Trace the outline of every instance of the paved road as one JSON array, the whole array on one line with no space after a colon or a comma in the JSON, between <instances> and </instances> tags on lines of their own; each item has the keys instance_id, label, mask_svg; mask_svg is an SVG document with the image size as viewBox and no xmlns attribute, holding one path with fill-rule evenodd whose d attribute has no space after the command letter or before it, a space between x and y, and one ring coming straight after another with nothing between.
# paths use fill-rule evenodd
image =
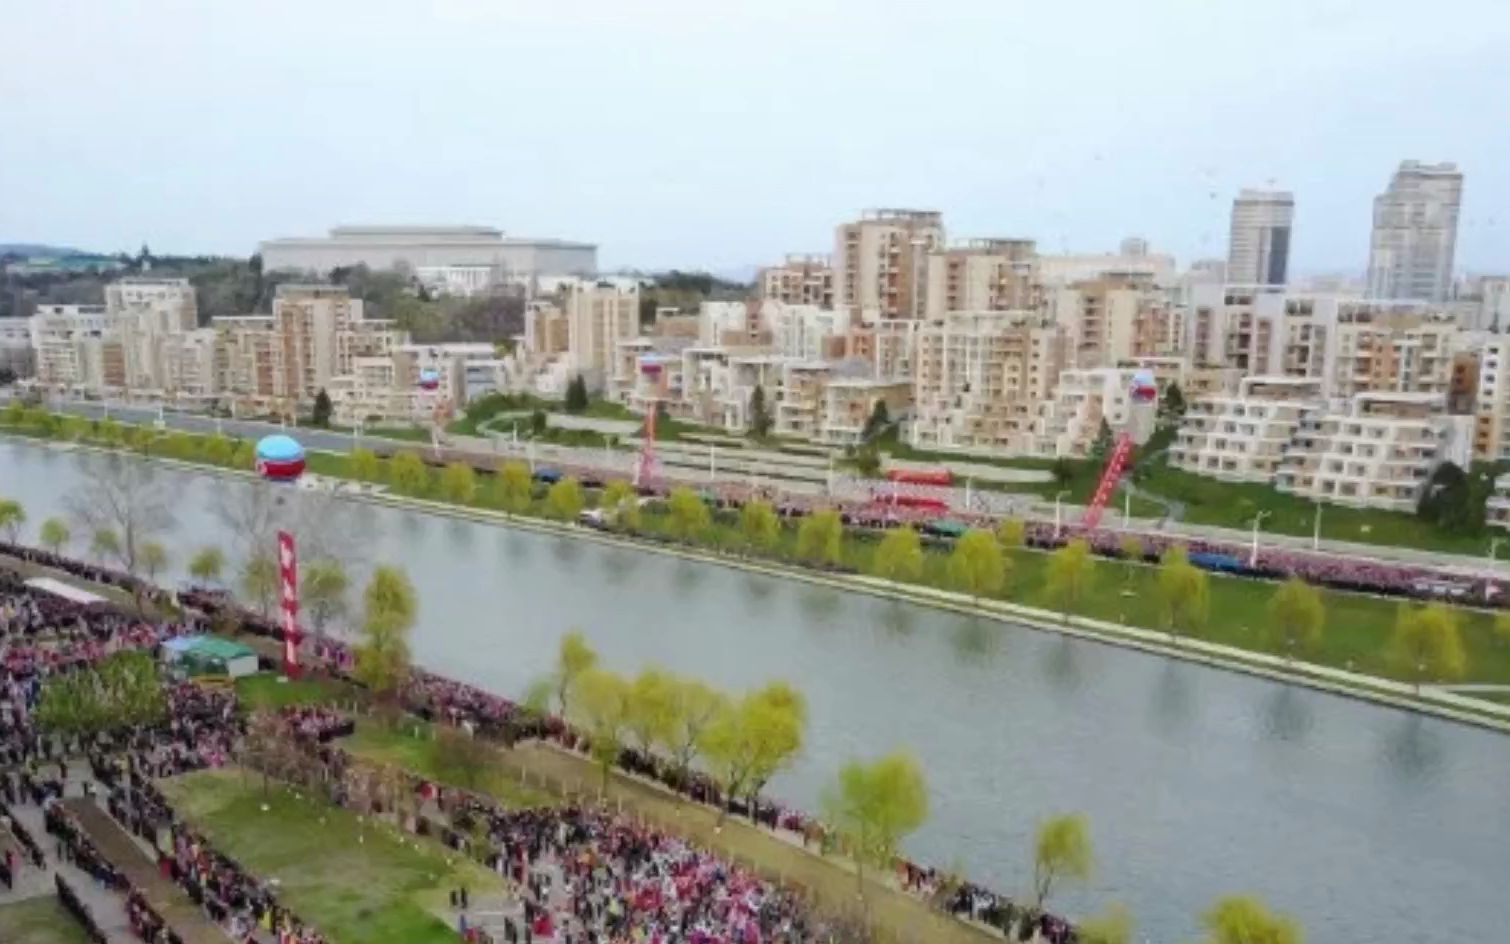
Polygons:
<instances>
[{"instance_id":1,"label":"paved road","mask_svg":"<svg viewBox=\"0 0 1510 944\"><path fill-rule=\"evenodd\" d=\"M1323 539L1315 551L1348 559L1367 559L1440 568L1478 575L1510 576L1510 560L1492 561L1482 557L1428 551L1402 546L1382 545ZM162 416L166 427L200 433L220 431L230 434L253 438L281 431L294 435L307 447L321 451L346 452L360 443L357 436L309 428L286 429L278 424L251 420L218 420L200 415L166 411ZM131 423L151 423L159 417L155 408L132 404L61 401L48 404L54 410L98 418L106 416ZM1192 524L1176 520L1180 510L1172 509L1171 519L1150 525L1154 530L1246 546L1250 538L1250 531ZM1261 535L1261 546L1308 551L1313 550L1311 538L1265 533ZM475 437L448 437L448 442L456 448L486 453L494 449L490 441ZM1051 504L1034 502L1028 506L1032 514L1052 520ZM404 442L408 448L423 448L423 444ZM372 437L362 437L360 441L371 443Z\"/></svg>"}]
</instances>

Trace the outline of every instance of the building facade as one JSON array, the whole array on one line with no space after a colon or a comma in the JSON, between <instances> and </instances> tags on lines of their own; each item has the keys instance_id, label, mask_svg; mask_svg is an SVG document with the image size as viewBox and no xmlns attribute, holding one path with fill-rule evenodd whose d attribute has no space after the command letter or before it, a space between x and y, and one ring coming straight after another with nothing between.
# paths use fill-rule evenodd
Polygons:
<instances>
[{"instance_id":1,"label":"building facade","mask_svg":"<svg viewBox=\"0 0 1510 944\"><path fill-rule=\"evenodd\" d=\"M1452 286L1454 260L1464 175L1451 163L1430 164L1404 160L1394 174L1387 190L1375 198L1370 246L1367 293L1370 298L1439 301L1447 299Z\"/></svg>"},{"instance_id":2,"label":"building facade","mask_svg":"<svg viewBox=\"0 0 1510 944\"><path fill-rule=\"evenodd\" d=\"M925 315L927 255L943 245L945 237L941 212L926 210L900 209L877 209L864 212L860 220L839 226L836 231L833 261L836 305L874 311L882 318L919 320Z\"/></svg>"},{"instance_id":3,"label":"building facade","mask_svg":"<svg viewBox=\"0 0 1510 944\"><path fill-rule=\"evenodd\" d=\"M1243 189L1233 203L1229 239L1229 251L1225 277L1228 281L1261 285L1283 285L1287 283L1289 254L1294 211L1294 198L1291 192Z\"/></svg>"},{"instance_id":4,"label":"building facade","mask_svg":"<svg viewBox=\"0 0 1510 944\"><path fill-rule=\"evenodd\" d=\"M790 254L781 265L763 268L756 279L761 299L793 305L810 305L831 310L835 304L835 275L828 256L818 254Z\"/></svg>"},{"instance_id":5,"label":"building facade","mask_svg":"<svg viewBox=\"0 0 1510 944\"><path fill-rule=\"evenodd\" d=\"M475 226L364 226L334 226L325 237L272 239L259 245L264 271L293 271L325 276L336 268L363 265L374 270L408 269L486 268L495 271L499 280L529 282L545 276L592 275L597 271L596 245L552 239L509 239L499 229Z\"/></svg>"}]
</instances>

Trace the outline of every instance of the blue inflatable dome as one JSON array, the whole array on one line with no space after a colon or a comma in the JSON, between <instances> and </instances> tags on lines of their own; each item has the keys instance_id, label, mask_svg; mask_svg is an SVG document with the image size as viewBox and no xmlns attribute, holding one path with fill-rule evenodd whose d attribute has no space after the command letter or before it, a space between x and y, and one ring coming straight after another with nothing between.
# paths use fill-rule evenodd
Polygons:
<instances>
[{"instance_id":1,"label":"blue inflatable dome","mask_svg":"<svg viewBox=\"0 0 1510 944\"><path fill-rule=\"evenodd\" d=\"M278 463L297 461L304 458L304 450L297 441L286 435L276 434L265 437L257 443L256 456L261 461Z\"/></svg>"}]
</instances>

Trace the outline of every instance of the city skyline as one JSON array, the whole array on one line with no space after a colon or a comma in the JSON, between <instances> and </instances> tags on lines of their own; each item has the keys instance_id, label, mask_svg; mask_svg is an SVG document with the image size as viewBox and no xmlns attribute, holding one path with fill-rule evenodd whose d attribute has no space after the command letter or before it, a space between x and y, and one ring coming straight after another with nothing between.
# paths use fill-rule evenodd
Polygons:
<instances>
[{"instance_id":1,"label":"city skyline","mask_svg":"<svg viewBox=\"0 0 1510 944\"><path fill-rule=\"evenodd\" d=\"M450 3L396 31L335 4L299 12L300 31L283 30L276 10L180 10L170 21L85 5L19 9L10 19L19 36L44 36L78 20L75 54L129 79L104 88L49 70L46 43L22 44L0 69L7 134L0 144L0 238L118 249L250 254L258 241L352 223L477 222L515 233L599 243L604 267L743 269L798 251L824 251L831 223L858 207L895 205L941 210L954 237L1035 237L1043 251L1111 251L1123 236L1138 235L1182 260L1226 257L1229 203L1243 187L1284 188L1297 197L1292 275L1365 269L1372 198L1400 160L1455 161L1467 177L1457 270L1498 271L1510 255L1510 233L1495 209L1510 203L1510 145L1487 131L1476 103L1506 97L1510 84L1490 55L1510 34L1510 16L1490 4L1462 3L1432 31L1410 30L1404 4L1282 4L1259 10L1193 10L1172 1L1137 11L1138 49L1119 34L1135 13L1105 6L1088 32L1081 11L1037 11L1027 32L1012 9L973 7L946 21L906 11L870 18L854 3L800 9L811 29L797 36L787 27L799 10L777 3L703 23L688 3L653 4L631 14L588 3L546 12ZM1273 53L1249 64L1223 48L1233 35ZM1011 99L1011 122L979 122L982 107ZM671 45L673 66L646 64L644 52ZM1067 55L1121 67L1066 70ZM751 50L762 68L741 68L732 50ZM903 56L923 67L898 74L885 64ZM560 68L585 59L599 64L592 71ZM815 39L843 32L845 44Z\"/></svg>"}]
</instances>

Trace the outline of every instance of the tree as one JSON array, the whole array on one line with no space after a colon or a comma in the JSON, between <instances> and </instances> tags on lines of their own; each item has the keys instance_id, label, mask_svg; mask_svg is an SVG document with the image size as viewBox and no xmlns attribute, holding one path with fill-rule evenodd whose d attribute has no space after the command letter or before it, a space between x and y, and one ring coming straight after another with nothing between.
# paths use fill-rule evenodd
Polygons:
<instances>
[{"instance_id":1,"label":"tree","mask_svg":"<svg viewBox=\"0 0 1510 944\"><path fill-rule=\"evenodd\" d=\"M398 453L389 460L389 484L397 492L404 495L419 497L428 491L430 483L430 473L420 456L412 451L405 450Z\"/></svg>"},{"instance_id":2,"label":"tree","mask_svg":"<svg viewBox=\"0 0 1510 944\"><path fill-rule=\"evenodd\" d=\"M37 708L37 722L44 729L66 735L89 738L98 733L126 726L155 724L165 718L167 706L165 690L159 677L156 660L146 653L129 651L115 654L93 666L49 677Z\"/></svg>"},{"instance_id":3,"label":"tree","mask_svg":"<svg viewBox=\"0 0 1510 944\"><path fill-rule=\"evenodd\" d=\"M1297 651L1313 649L1319 642L1324 629L1325 613L1323 602L1317 590L1298 577L1291 577L1276 590L1268 605L1271 633L1276 643L1284 649L1287 659L1293 660Z\"/></svg>"},{"instance_id":4,"label":"tree","mask_svg":"<svg viewBox=\"0 0 1510 944\"><path fill-rule=\"evenodd\" d=\"M862 431L862 441L870 442L885 433L890 424L889 411L886 402L882 399L877 399Z\"/></svg>"},{"instance_id":5,"label":"tree","mask_svg":"<svg viewBox=\"0 0 1510 944\"><path fill-rule=\"evenodd\" d=\"M866 443L853 451L853 463L856 470L862 476L868 478L874 478L878 476L882 465L880 454L874 443Z\"/></svg>"},{"instance_id":6,"label":"tree","mask_svg":"<svg viewBox=\"0 0 1510 944\"><path fill-rule=\"evenodd\" d=\"M948 573L950 581L954 586L977 600L983 595L991 595L999 592L1005 580L1007 565L999 545L991 532L973 528L958 539L948 561Z\"/></svg>"},{"instance_id":7,"label":"tree","mask_svg":"<svg viewBox=\"0 0 1510 944\"><path fill-rule=\"evenodd\" d=\"M1034 859L1035 908L1041 911L1056 883L1067 880L1084 881L1089 880L1093 867L1093 856L1087 821L1083 815L1074 814L1051 817L1040 824L1036 837Z\"/></svg>"},{"instance_id":8,"label":"tree","mask_svg":"<svg viewBox=\"0 0 1510 944\"><path fill-rule=\"evenodd\" d=\"M231 465L235 457L236 446L228 439L221 435L214 435L205 440L203 447L203 458L209 463L219 467L227 467Z\"/></svg>"},{"instance_id":9,"label":"tree","mask_svg":"<svg viewBox=\"0 0 1510 944\"><path fill-rule=\"evenodd\" d=\"M676 714L679 709L677 682L675 678L663 670L651 667L643 670L630 685L626 694L625 726L629 735L638 749L649 756L658 745L668 745L676 729Z\"/></svg>"},{"instance_id":10,"label":"tree","mask_svg":"<svg viewBox=\"0 0 1510 944\"><path fill-rule=\"evenodd\" d=\"M356 648L355 677L375 694L380 704L392 705L400 688L409 675L411 659L408 638L417 617L417 599L411 582L402 570L387 564L374 569L363 595L362 639Z\"/></svg>"},{"instance_id":11,"label":"tree","mask_svg":"<svg viewBox=\"0 0 1510 944\"><path fill-rule=\"evenodd\" d=\"M573 687L582 674L596 667L598 663L598 655L580 631L574 630L564 635L559 643L556 665L553 675L559 714L567 716Z\"/></svg>"},{"instance_id":12,"label":"tree","mask_svg":"<svg viewBox=\"0 0 1510 944\"><path fill-rule=\"evenodd\" d=\"M271 551L260 550L251 554L243 563L240 578L241 589L245 598L263 618L269 617L274 599L279 593L281 577L278 561Z\"/></svg>"},{"instance_id":13,"label":"tree","mask_svg":"<svg viewBox=\"0 0 1510 944\"><path fill-rule=\"evenodd\" d=\"M440 476L439 487L441 497L446 501L458 504L469 504L474 500L476 493L476 475L471 466L461 462L454 462L445 466Z\"/></svg>"},{"instance_id":14,"label":"tree","mask_svg":"<svg viewBox=\"0 0 1510 944\"><path fill-rule=\"evenodd\" d=\"M233 454L231 467L250 471L255 467L256 461L255 448L253 444L243 440L236 445Z\"/></svg>"},{"instance_id":15,"label":"tree","mask_svg":"<svg viewBox=\"0 0 1510 944\"><path fill-rule=\"evenodd\" d=\"M671 536L681 541L692 541L707 530L711 524L711 517L707 505L697 493L684 486L679 486L672 489L668 497L668 510L667 529Z\"/></svg>"},{"instance_id":16,"label":"tree","mask_svg":"<svg viewBox=\"0 0 1510 944\"><path fill-rule=\"evenodd\" d=\"M17 501L9 499L0 499L0 532L5 533L8 543L15 544L18 540L20 528L26 520L26 514L23 506Z\"/></svg>"},{"instance_id":17,"label":"tree","mask_svg":"<svg viewBox=\"0 0 1510 944\"><path fill-rule=\"evenodd\" d=\"M1065 457L1060 457L1055 459L1051 466L1051 474L1057 486L1064 488L1068 488L1075 478L1075 469L1073 463Z\"/></svg>"},{"instance_id":18,"label":"tree","mask_svg":"<svg viewBox=\"0 0 1510 944\"><path fill-rule=\"evenodd\" d=\"M102 564L120 555L120 540L113 529L102 528L94 531L91 537L91 552Z\"/></svg>"},{"instance_id":19,"label":"tree","mask_svg":"<svg viewBox=\"0 0 1510 944\"><path fill-rule=\"evenodd\" d=\"M775 547L780 538L780 520L770 503L757 499L746 502L740 509L740 532L747 545L751 550L768 552Z\"/></svg>"},{"instance_id":20,"label":"tree","mask_svg":"<svg viewBox=\"0 0 1510 944\"><path fill-rule=\"evenodd\" d=\"M1461 637L1457 617L1449 607L1438 601L1422 607L1402 605L1399 611L1393 644L1394 659L1400 671L1413 682L1418 693L1424 681L1433 680L1444 682L1461 677L1466 672L1467 660Z\"/></svg>"},{"instance_id":21,"label":"tree","mask_svg":"<svg viewBox=\"0 0 1510 944\"><path fill-rule=\"evenodd\" d=\"M1045 596L1050 605L1061 612L1063 619L1067 622L1071 611L1077 608L1090 588L1094 574L1094 563L1088 541L1082 538L1073 540L1050 555L1045 574Z\"/></svg>"},{"instance_id":22,"label":"tree","mask_svg":"<svg viewBox=\"0 0 1510 944\"><path fill-rule=\"evenodd\" d=\"M576 374L568 384L565 392L564 407L567 413L576 414L584 413L589 405L589 397L584 377L580 374Z\"/></svg>"},{"instance_id":23,"label":"tree","mask_svg":"<svg viewBox=\"0 0 1510 944\"><path fill-rule=\"evenodd\" d=\"M140 568L143 575L149 583L155 583L157 576L168 567L168 550L158 541L147 541L142 544L140 551Z\"/></svg>"},{"instance_id":24,"label":"tree","mask_svg":"<svg viewBox=\"0 0 1510 944\"><path fill-rule=\"evenodd\" d=\"M1129 534L1123 537L1120 542L1120 552L1124 562L1124 583L1130 583L1133 575L1135 565L1142 562L1145 557L1146 551L1142 540L1135 535Z\"/></svg>"},{"instance_id":25,"label":"tree","mask_svg":"<svg viewBox=\"0 0 1510 944\"><path fill-rule=\"evenodd\" d=\"M672 717L672 724L665 741L677 770L683 774L688 771L698 751L705 732L714 719L729 707L728 697L697 678L673 677L675 708Z\"/></svg>"},{"instance_id":26,"label":"tree","mask_svg":"<svg viewBox=\"0 0 1510 944\"><path fill-rule=\"evenodd\" d=\"M796 543L796 553L800 559L819 564L836 565L841 562L843 549L843 523L838 511L825 509L810 513L803 517L799 525Z\"/></svg>"},{"instance_id":27,"label":"tree","mask_svg":"<svg viewBox=\"0 0 1510 944\"><path fill-rule=\"evenodd\" d=\"M621 752L628 714L629 686L620 675L604 669L592 668L582 673L576 680L574 686L573 719L587 735L591 756L599 768L601 777L600 789L606 792L610 770Z\"/></svg>"},{"instance_id":28,"label":"tree","mask_svg":"<svg viewBox=\"0 0 1510 944\"><path fill-rule=\"evenodd\" d=\"M826 818L843 840L857 865L860 895L865 896L865 867L870 864L883 871L888 870L897 855L901 840L921 826L928 816L928 790L921 766L915 758L903 752L893 752L869 764L851 761L842 767L835 781L823 794L822 803Z\"/></svg>"},{"instance_id":29,"label":"tree","mask_svg":"<svg viewBox=\"0 0 1510 944\"><path fill-rule=\"evenodd\" d=\"M503 465L497 474L495 483L496 501L500 508L509 514L518 514L527 509L532 499L533 483L528 466L520 462L508 462Z\"/></svg>"},{"instance_id":30,"label":"tree","mask_svg":"<svg viewBox=\"0 0 1510 944\"><path fill-rule=\"evenodd\" d=\"M755 438L763 438L768 436L773 425L773 418L770 413L762 386L757 384L751 394L749 401L749 410L748 431L749 435Z\"/></svg>"},{"instance_id":31,"label":"tree","mask_svg":"<svg viewBox=\"0 0 1510 944\"><path fill-rule=\"evenodd\" d=\"M1089 457L1097 463L1103 462L1110 453L1114 440L1111 428L1103 415L1099 425L1097 435L1091 446Z\"/></svg>"},{"instance_id":32,"label":"tree","mask_svg":"<svg viewBox=\"0 0 1510 944\"><path fill-rule=\"evenodd\" d=\"M543 409L537 408L531 412L529 423L530 432L533 437L538 438L544 435L548 427L548 419L546 414Z\"/></svg>"},{"instance_id":33,"label":"tree","mask_svg":"<svg viewBox=\"0 0 1510 944\"><path fill-rule=\"evenodd\" d=\"M331 400L326 390L322 387L315 396L312 407L311 421L313 426L321 428L329 428L333 408Z\"/></svg>"},{"instance_id":34,"label":"tree","mask_svg":"<svg viewBox=\"0 0 1510 944\"><path fill-rule=\"evenodd\" d=\"M755 796L770 777L793 760L802 747L806 723L806 706L803 697L784 683L777 682L747 694L737 702L727 704L703 730L699 745L714 774L723 786L728 799ZM720 816L720 821L728 810L726 805Z\"/></svg>"},{"instance_id":35,"label":"tree","mask_svg":"<svg viewBox=\"0 0 1510 944\"><path fill-rule=\"evenodd\" d=\"M188 568L191 577L199 584L212 585L219 582L223 574L225 566L225 555L218 547L207 546L198 550L191 559Z\"/></svg>"},{"instance_id":36,"label":"tree","mask_svg":"<svg viewBox=\"0 0 1510 944\"><path fill-rule=\"evenodd\" d=\"M1160 407L1160 412L1171 418L1181 417L1186 413L1187 407L1184 396L1177 382L1171 380L1167 386Z\"/></svg>"},{"instance_id":37,"label":"tree","mask_svg":"<svg viewBox=\"0 0 1510 944\"><path fill-rule=\"evenodd\" d=\"M576 521L584 506L585 500L582 488L576 479L568 477L560 480L551 485L546 495L546 510L548 515L557 520L567 522Z\"/></svg>"},{"instance_id":38,"label":"tree","mask_svg":"<svg viewBox=\"0 0 1510 944\"><path fill-rule=\"evenodd\" d=\"M997 531L997 538L1003 549L1009 552L1023 548L1026 543L1026 524L1021 518L1010 517L1002 520Z\"/></svg>"},{"instance_id":39,"label":"tree","mask_svg":"<svg viewBox=\"0 0 1510 944\"><path fill-rule=\"evenodd\" d=\"M54 516L45 520L40 527L39 539L42 546L54 554L60 553L64 546L68 544L71 538L71 532L64 521Z\"/></svg>"},{"instance_id":40,"label":"tree","mask_svg":"<svg viewBox=\"0 0 1510 944\"><path fill-rule=\"evenodd\" d=\"M923 554L920 537L910 524L887 532L877 547L874 555L872 569L874 574L881 579L898 582L909 582L918 580L923 570Z\"/></svg>"},{"instance_id":41,"label":"tree","mask_svg":"<svg viewBox=\"0 0 1510 944\"><path fill-rule=\"evenodd\" d=\"M475 791L488 783L497 769L498 761L497 752L491 744L458 727L444 725L439 727L429 746L429 755L431 766L439 780Z\"/></svg>"},{"instance_id":42,"label":"tree","mask_svg":"<svg viewBox=\"0 0 1510 944\"><path fill-rule=\"evenodd\" d=\"M1157 587L1162 619L1172 639L1177 635L1193 635L1205 627L1209 613L1209 590L1206 572L1192 565L1184 548L1177 545L1166 550L1158 570Z\"/></svg>"},{"instance_id":43,"label":"tree","mask_svg":"<svg viewBox=\"0 0 1510 944\"><path fill-rule=\"evenodd\" d=\"M638 495L630 483L623 480L613 480L608 483L602 494L600 507L609 518L611 524L623 530L631 532L638 530L640 526L640 511Z\"/></svg>"},{"instance_id":44,"label":"tree","mask_svg":"<svg viewBox=\"0 0 1510 944\"><path fill-rule=\"evenodd\" d=\"M381 470L380 461L373 451L363 448L355 448L350 454L348 460L348 470L353 477L361 481L376 482L380 477Z\"/></svg>"},{"instance_id":45,"label":"tree","mask_svg":"<svg viewBox=\"0 0 1510 944\"><path fill-rule=\"evenodd\" d=\"M1201 919L1207 931L1206 944L1303 944L1303 935L1298 925L1286 916L1275 914L1258 898L1244 896L1231 896L1220 899Z\"/></svg>"},{"instance_id":46,"label":"tree","mask_svg":"<svg viewBox=\"0 0 1510 944\"><path fill-rule=\"evenodd\" d=\"M1112 904L1103 914L1081 921L1076 928L1078 944L1132 944L1133 923L1131 913L1121 904Z\"/></svg>"},{"instance_id":47,"label":"tree","mask_svg":"<svg viewBox=\"0 0 1510 944\"><path fill-rule=\"evenodd\" d=\"M1510 645L1510 612L1502 610L1496 613L1493 625L1493 633L1496 640L1500 645Z\"/></svg>"},{"instance_id":48,"label":"tree","mask_svg":"<svg viewBox=\"0 0 1510 944\"><path fill-rule=\"evenodd\" d=\"M151 465L111 455L89 465L84 485L67 499L72 511L98 538L103 531L110 531L116 539L108 551L129 574L135 575L139 569L141 549L145 543L155 540L173 526L175 519L172 509L174 499L165 481L159 478Z\"/></svg>"},{"instance_id":49,"label":"tree","mask_svg":"<svg viewBox=\"0 0 1510 944\"><path fill-rule=\"evenodd\" d=\"M1484 504L1476 495L1472 481L1462 468L1451 462L1443 462L1434 470L1423 491L1417 509L1418 516L1449 532L1460 534L1475 534L1482 530L1484 522Z\"/></svg>"},{"instance_id":50,"label":"tree","mask_svg":"<svg viewBox=\"0 0 1510 944\"><path fill-rule=\"evenodd\" d=\"M329 621L343 615L347 608L347 595L349 591L349 579L344 569L338 561L328 558L315 559L302 570L300 591L302 611L308 614L312 628L317 636L323 636L325 627Z\"/></svg>"}]
</instances>

